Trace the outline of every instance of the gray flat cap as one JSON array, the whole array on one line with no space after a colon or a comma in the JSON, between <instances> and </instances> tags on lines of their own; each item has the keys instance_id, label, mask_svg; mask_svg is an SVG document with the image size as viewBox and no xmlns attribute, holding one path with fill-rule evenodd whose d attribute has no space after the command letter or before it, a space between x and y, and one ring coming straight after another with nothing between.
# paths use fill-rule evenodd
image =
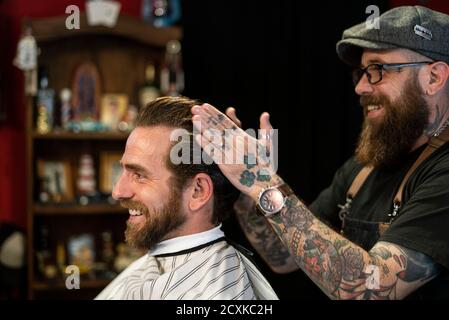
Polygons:
<instances>
[{"instance_id":1,"label":"gray flat cap","mask_svg":"<svg viewBox=\"0 0 449 320\"><path fill-rule=\"evenodd\" d=\"M405 48L417 52L434 60L438 60L443 61L449 64L449 15L444 14L421 6L402 6L390 10L381 15L379 21L379 29L371 28L364 22L354 26L344 31L342 39L337 44L337 53L341 60L350 65L355 66L359 66L362 52L364 48L373 49L384 49Z\"/></svg>"}]
</instances>

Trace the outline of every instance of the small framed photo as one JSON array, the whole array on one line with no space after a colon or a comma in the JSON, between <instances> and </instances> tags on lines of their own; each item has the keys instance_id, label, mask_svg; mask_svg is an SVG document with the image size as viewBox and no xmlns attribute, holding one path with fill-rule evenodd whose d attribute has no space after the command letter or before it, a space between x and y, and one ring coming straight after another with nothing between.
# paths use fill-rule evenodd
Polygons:
<instances>
[{"instance_id":1,"label":"small framed photo","mask_svg":"<svg viewBox=\"0 0 449 320\"><path fill-rule=\"evenodd\" d=\"M41 159L37 159L37 172L38 176L42 182L41 190L39 191L48 193L51 201L56 202L68 202L74 200L74 191L72 181L72 174L70 160Z\"/></svg>"},{"instance_id":2,"label":"small framed photo","mask_svg":"<svg viewBox=\"0 0 449 320\"><path fill-rule=\"evenodd\" d=\"M94 265L95 259L95 247L94 238L92 234L85 233L83 234L75 235L69 238L68 243L68 258L70 264L78 266L81 274L86 274L92 271Z\"/></svg>"},{"instance_id":3,"label":"small framed photo","mask_svg":"<svg viewBox=\"0 0 449 320\"><path fill-rule=\"evenodd\" d=\"M124 94L103 94L101 102L101 122L105 125L111 130L118 130L119 123L123 120L127 112L128 106L128 96Z\"/></svg>"},{"instance_id":4,"label":"small framed photo","mask_svg":"<svg viewBox=\"0 0 449 320\"><path fill-rule=\"evenodd\" d=\"M110 194L119 178L122 170L121 166L120 161L122 157L122 153L118 152L101 152L100 155L100 190L101 192Z\"/></svg>"}]
</instances>

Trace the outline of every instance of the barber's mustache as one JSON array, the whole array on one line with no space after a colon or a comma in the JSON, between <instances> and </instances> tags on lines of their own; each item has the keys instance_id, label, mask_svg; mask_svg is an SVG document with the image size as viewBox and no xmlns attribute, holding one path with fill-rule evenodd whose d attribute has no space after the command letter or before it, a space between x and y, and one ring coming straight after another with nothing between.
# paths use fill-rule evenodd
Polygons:
<instances>
[{"instance_id":1,"label":"barber's mustache","mask_svg":"<svg viewBox=\"0 0 449 320\"><path fill-rule=\"evenodd\" d=\"M148 212L148 208L142 203L138 201L128 200L120 200L120 205L125 208L132 210L137 210L141 212L142 213L146 213Z\"/></svg>"},{"instance_id":2,"label":"barber's mustache","mask_svg":"<svg viewBox=\"0 0 449 320\"><path fill-rule=\"evenodd\" d=\"M361 96L359 100L360 105L365 108L366 107L370 105L381 105L385 106L385 105L389 104L389 100L384 96Z\"/></svg>"}]
</instances>

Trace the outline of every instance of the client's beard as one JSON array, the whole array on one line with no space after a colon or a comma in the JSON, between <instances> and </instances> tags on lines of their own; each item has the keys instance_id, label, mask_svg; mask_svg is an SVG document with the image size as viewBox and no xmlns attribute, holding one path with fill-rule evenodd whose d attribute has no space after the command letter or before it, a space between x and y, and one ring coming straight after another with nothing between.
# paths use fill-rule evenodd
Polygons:
<instances>
[{"instance_id":1,"label":"client's beard","mask_svg":"<svg viewBox=\"0 0 449 320\"><path fill-rule=\"evenodd\" d=\"M382 105L384 108L384 115L379 119L372 119L365 117L361 134L360 135L355 154L357 160L363 165L376 167L396 165L406 155L410 152L413 145L416 141L423 133L428 123L429 111L428 105L423 95L416 76L409 79L405 85L403 93L396 101L392 102L385 96L361 96L360 103L366 112L367 105Z\"/></svg>"},{"instance_id":2,"label":"client's beard","mask_svg":"<svg viewBox=\"0 0 449 320\"><path fill-rule=\"evenodd\" d=\"M134 224L127 221L127 228L125 232L125 239L127 244L135 248L146 249L148 250L152 248L158 243L165 239L168 234L182 225L186 221L186 217L181 212L181 207L180 203L181 195L179 191L174 186L170 197L162 209L149 211L147 207L140 202L129 200L124 200L120 202L123 207L141 211L145 217L145 222L143 224Z\"/></svg>"}]
</instances>

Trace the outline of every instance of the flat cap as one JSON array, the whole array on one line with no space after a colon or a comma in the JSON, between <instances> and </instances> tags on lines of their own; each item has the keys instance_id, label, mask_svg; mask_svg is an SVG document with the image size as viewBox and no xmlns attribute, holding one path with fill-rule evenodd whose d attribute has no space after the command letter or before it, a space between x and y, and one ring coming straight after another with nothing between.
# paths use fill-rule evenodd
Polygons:
<instances>
[{"instance_id":1,"label":"flat cap","mask_svg":"<svg viewBox=\"0 0 449 320\"><path fill-rule=\"evenodd\" d=\"M449 64L449 15L444 14L421 6L402 6L387 11L379 17L379 28L377 29L364 22L347 29L343 33L342 40L339 41L336 46L338 56L346 63L353 66L359 66L363 49L389 49L402 48L409 49L428 57L433 60L443 61Z\"/></svg>"}]
</instances>

